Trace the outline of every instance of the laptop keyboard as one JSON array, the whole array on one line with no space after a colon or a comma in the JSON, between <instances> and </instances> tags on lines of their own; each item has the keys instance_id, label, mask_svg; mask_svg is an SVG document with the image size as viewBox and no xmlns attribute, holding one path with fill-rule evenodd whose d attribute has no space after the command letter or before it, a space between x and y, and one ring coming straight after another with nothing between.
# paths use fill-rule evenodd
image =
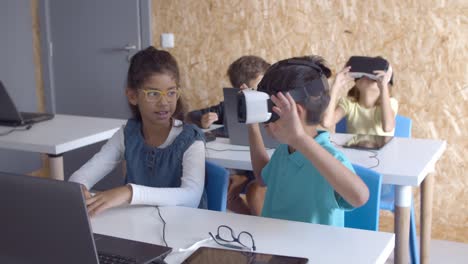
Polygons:
<instances>
[{"instance_id":1,"label":"laptop keyboard","mask_svg":"<svg viewBox=\"0 0 468 264\"><path fill-rule=\"evenodd\" d=\"M109 254L101 252L98 252L99 262L101 264L137 264L136 259L125 257L113 254Z\"/></svg>"}]
</instances>

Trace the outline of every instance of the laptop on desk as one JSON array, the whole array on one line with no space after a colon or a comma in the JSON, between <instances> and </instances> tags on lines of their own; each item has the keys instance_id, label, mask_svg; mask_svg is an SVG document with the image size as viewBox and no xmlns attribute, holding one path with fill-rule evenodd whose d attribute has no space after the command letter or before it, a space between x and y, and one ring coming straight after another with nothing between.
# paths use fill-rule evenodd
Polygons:
<instances>
[{"instance_id":1,"label":"laptop on desk","mask_svg":"<svg viewBox=\"0 0 468 264\"><path fill-rule=\"evenodd\" d=\"M43 113L19 112L16 107L13 101L9 95L5 87L0 80L0 125L7 126L22 126L31 124L42 121L48 120L53 118L54 116L53 114Z\"/></svg>"},{"instance_id":2,"label":"laptop on desk","mask_svg":"<svg viewBox=\"0 0 468 264\"><path fill-rule=\"evenodd\" d=\"M249 146L249 142L248 131L247 125L243 123L239 123L237 115L238 104L237 103L237 95L241 90L238 88L223 88L224 98L224 105L225 109L224 114L225 114L224 121L227 125L227 133L229 136L230 144L237 145ZM266 148L276 148L279 144L279 142L269 136L263 124L259 124L262 137Z\"/></svg>"},{"instance_id":3,"label":"laptop on desk","mask_svg":"<svg viewBox=\"0 0 468 264\"><path fill-rule=\"evenodd\" d=\"M79 184L45 179L29 176L0 173L0 231L0 263L4 263L69 264L138 263L150 263L162 260L172 249L167 247L102 235L93 234L89 223L85 201Z\"/></svg>"}]
</instances>

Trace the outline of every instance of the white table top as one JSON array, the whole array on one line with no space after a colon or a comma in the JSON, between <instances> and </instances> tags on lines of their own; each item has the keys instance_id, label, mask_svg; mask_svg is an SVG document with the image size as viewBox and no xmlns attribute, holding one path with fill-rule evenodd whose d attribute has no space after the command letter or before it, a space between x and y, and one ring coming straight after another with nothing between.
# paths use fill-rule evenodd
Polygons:
<instances>
[{"instance_id":1,"label":"white table top","mask_svg":"<svg viewBox=\"0 0 468 264\"><path fill-rule=\"evenodd\" d=\"M56 115L53 119L34 124L31 129L24 131L15 131L5 136L0 137L0 148L26 151L33 152L37 152L56 155L85 146L109 139L120 127L126 123L126 120L120 119L102 118L66 115ZM11 127L0 126L0 133L11 129Z\"/></svg>"},{"instance_id":2,"label":"white table top","mask_svg":"<svg viewBox=\"0 0 468 264\"><path fill-rule=\"evenodd\" d=\"M446 142L441 140L406 138L394 138L385 146L376 152L379 160L379 165L372 169L382 174L383 178L383 183L388 184L411 186L419 186L428 173L434 169L435 164L445 150L446 146ZM249 147L233 145L229 144L229 139L225 138L218 138L214 141L207 143L207 159L223 167L234 169L252 170ZM349 158L351 162L366 167L371 167L377 165L377 159L369 157L374 154L372 152L360 150L343 148L341 146L354 135L348 134L331 134L331 139L344 154ZM274 150L271 149L266 152L271 156Z\"/></svg>"},{"instance_id":3,"label":"white table top","mask_svg":"<svg viewBox=\"0 0 468 264\"><path fill-rule=\"evenodd\" d=\"M394 234L390 233L368 231L288 221L205 210L181 207L161 207L161 214L166 222L166 241L173 251L165 260L169 263L180 263L192 253L198 246L219 247L213 240L206 241L184 252L179 252L179 248L187 248L199 241L209 238L208 232L216 232L218 226L223 224L231 227L235 232L248 231L254 236L257 252L304 257L308 258L310 263L384 263L394 249ZM138 207L115 208L105 212L91 219L93 231L97 233L162 245L162 223L155 207L142 206Z\"/></svg>"}]
</instances>

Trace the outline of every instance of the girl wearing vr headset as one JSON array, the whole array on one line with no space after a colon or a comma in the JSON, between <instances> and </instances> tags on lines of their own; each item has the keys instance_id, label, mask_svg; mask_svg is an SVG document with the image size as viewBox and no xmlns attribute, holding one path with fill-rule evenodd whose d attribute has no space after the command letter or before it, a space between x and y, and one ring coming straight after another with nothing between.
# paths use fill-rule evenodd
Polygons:
<instances>
[{"instance_id":1,"label":"girl wearing vr headset","mask_svg":"<svg viewBox=\"0 0 468 264\"><path fill-rule=\"evenodd\" d=\"M369 196L368 188L354 172L350 161L330 143L328 132L316 130L323 114L329 103L328 78L331 71L324 65L325 61L320 57L314 56L289 59L281 61L271 66L258 86L258 90L269 94L274 105L273 110L280 118L265 125L273 137L282 143L276 150L270 159L265 149L258 124L249 124L249 131L250 151L254 173L260 183L268 187L266 193L261 216L313 223L340 226L344 226L344 210L348 210L365 204Z\"/></svg>"},{"instance_id":2,"label":"girl wearing vr headset","mask_svg":"<svg viewBox=\"0 0 468 264\"><path fill-rule=\"evenodd\" d=\"M122 128L117 131L95 156L71 176L70 181L81 183L84 191L88 211L91 216L109 208L125 204L141 204L161 206L170 205L175 205L206 208L206 195L204 191L205 171L205 150L203 133L192 124L185 124L181 121L183 116L183 104L181 94L179 69L175 58L169 53L150 46L134 55L131 60L128 72L126 93L133 116ZM87 191L122 162L125 166L125 185L104 191L92 196Z\"/></svg>"},{"instance_id":3,"label":"girl wearing vr headset","mask_svg":"<svg viewBox=\"0 0 468 264\"><path fill-rule=\"evenodd\" d=\"M372 73L357 77L354 71L352 63L337 74L335 81L331 90L331 101L328 109L324 117L322 125L327 128L330 129L344 117L346 117L347 133L357 134L372 135L393 136L395 125L395 119L398 109L398 101L390 95L393 75L392 68L386 60L381 57L370 58L368 57L360 57L366 59L368 59L363 61L369 63L367 70ZM372 60L383 61L388 68L385 70L380 67L372 66ZM340 95L344 93L348 95L340 99ZM354 80L354 86L347 85ZM373 63L376 65L383 63ZM356 65L356 67L364 65Z\"/></svg>"}]
</instances>

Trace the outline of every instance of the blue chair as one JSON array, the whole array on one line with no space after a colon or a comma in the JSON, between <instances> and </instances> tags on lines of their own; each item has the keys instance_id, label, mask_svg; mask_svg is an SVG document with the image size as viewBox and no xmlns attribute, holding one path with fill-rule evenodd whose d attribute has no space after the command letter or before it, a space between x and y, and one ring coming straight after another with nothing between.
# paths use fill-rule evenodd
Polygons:
<instances>
[{"instance_id":1,"label":"blue chair","mask_svg":"<svg viewBox=\"0 0 468 264\"><path fill-rule=\"evenodd\" d=\"M411 119L400 115L397 115L395 119L396 126L395 129L394 136L397 137L402 137L407 138L411 137L412 121ZM347 133L347 121L346 117L344 117L336 124L335 128L335 132L338 133Z\"/></svg>"},{"instance_id":2,"label":"blue chair","mask_svg":"<svg viewBox=\"0 0 468 264\"><path fill-rule=\"evenodd\" d=\"M346 133L347 131L347 121L346 117L344 117L336 124L335 128L335 132L338 133Z\"/></svg>"},{"instance_id":3,"label":"blue chair","mask_svg":"<svg viewBox=\"0 0 468 264\"><path fill-rule=\"evenodd\" d=\"M345 227L369 230L373 231L377 231L379 226L379 212L380 200L381 186L382 176L378 173L370 169L357 165L353 164L353 167L356 173L364 182L367 186L369 190L370 195L368 201L362 206L351 211L345 213Z\"/></svg>"},{"instance_id":4,"label":"blue chair","mask_svg":"<svg viewBox=\"0 0 468 264\"><path fill-rule=\"evenodd\" d=\"M215 211L226 211L227 199L228 186L229 180L229 173L226 169L211 162L206 161L205 166L205 186L207 194L208 209Z\"/></svg>"},{"instance_id":5,"label":"blue chair","mask_svg":"<svg viewBox=\"0 0 468 264\"><path fill-rule=\"evenodd\" d=\"M413 264L416 264L420 262L419 257L419 251L417 243L416 229L414 208L414 204L412 201L410 216L410 237L409 237L411 260ZM383 184L382 189L380 203L380 208L384 210L388 210L394 212L395 190L395 186L391 185ZM412 124L412 120L410 118L399 115L397 115L395 121L396 125L394 135L396 137L404 137L408 138L411 137ZM342 118L336 125L335 131L338 133L346 133L346 118Z\"/></svg>"}]
</instances>

